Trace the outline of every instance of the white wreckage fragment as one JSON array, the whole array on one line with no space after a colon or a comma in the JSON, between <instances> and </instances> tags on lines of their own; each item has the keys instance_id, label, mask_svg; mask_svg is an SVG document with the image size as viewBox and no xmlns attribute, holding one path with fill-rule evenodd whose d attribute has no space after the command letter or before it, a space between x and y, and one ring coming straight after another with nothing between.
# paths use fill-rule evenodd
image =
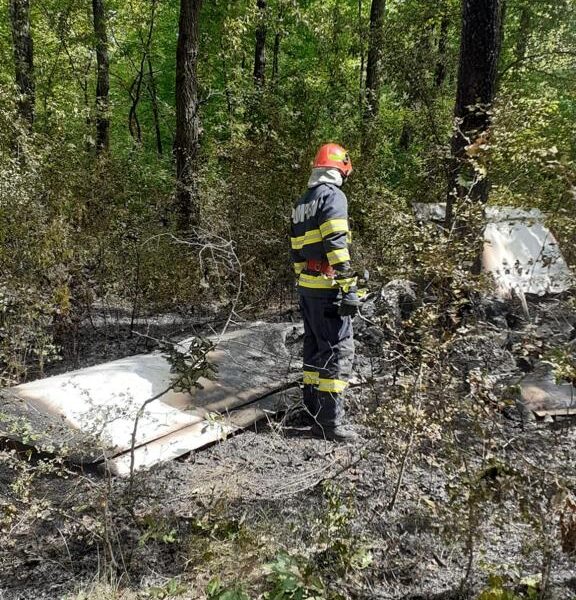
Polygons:
<instances>
[{"instance_id":1,"label":"white wreckage fragment","mask_svg":"<svg viewBox=\"0 0 576 600\"><path fill-rule=\"evenodd\" d=\"M574 285L574 277L563 257L557 241L552 233L544 224L544 215L537 209L525 210L512 207L500 207L488 206L486 210L486 226L484 232L484 248L482 258L483 269L494 277L497 295L502 298L510 298L513 292L522 297L526 294L542 295L565 292ZM443 223L445 217L446 207L445 203L428 204L424 203L414 203L414 210L417 218L424 221Z\"/></svg>"},{"instance_id":2,"label":"white wreckage fragment","mask_svg":"<svg viewBox=\"0 0 576 600\"><path fill-rule=\"evenodd\" d=\"M255 323L249 327L224 334L208 359L219 370L215 380L199 379L202 389L193 390L191 394L171 390L145 407L139 419L132 458L132 441L135 419L145 402L170 387L173 377L169 360L160 352L134 356L16 386L2 392L24 404L27 410L45 415L53 421L57 420L97 441L101 459L105 459L112 472L122 475L128 474L133 460L135 469L147 468L224 438L228 435L283 407L289 401L290 391L282 391L298 380L297 361L292 359L285 339L296 328L290 324ZM88 460L93 460L94 451L86 449ZM82 454L76 447L70 455Z\"/></svg>"}]
</instances>

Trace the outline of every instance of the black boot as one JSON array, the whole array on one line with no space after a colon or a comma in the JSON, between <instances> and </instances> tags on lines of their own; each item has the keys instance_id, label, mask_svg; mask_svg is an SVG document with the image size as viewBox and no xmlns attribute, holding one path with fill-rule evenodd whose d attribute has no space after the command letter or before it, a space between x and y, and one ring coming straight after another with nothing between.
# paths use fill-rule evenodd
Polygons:
<instances>
[{"instance_id":1,"label":"black boot","mask_svg":"<svg viewBox=\"0 0 576 600\"><path fill-rule=\"evenodd\" d=\"M355 441L360 438L359 434L349 425L328 426L317 423L311 427L311 434L316 437L332 441L341 442L346 442Z\"/></svg>"}]
</instances>

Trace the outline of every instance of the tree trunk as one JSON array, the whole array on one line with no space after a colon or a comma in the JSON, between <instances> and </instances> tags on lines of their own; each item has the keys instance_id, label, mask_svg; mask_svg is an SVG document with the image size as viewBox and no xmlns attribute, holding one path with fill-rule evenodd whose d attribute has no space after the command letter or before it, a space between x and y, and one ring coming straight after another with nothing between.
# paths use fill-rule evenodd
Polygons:
<instances>
[{"instance_id":1,"label":"tree trunk","mask_svg":"<svg viewBox=\"0 0 576 600\"><path fill-rule=\"evenodd\" d=\"M382 49L385 7L385 0L372 0L371 6L368 53L366 68L366 78L365 87L366 109L365 117L371 119L378 114L379 101L380 79L380 62Z\"/></svg>"},{"instance_id":2,"label":"tree trunk","mask_svg":"<svg viewBox=\"0 0 576 600\"><path fill-rule=\"evenodd\" d=\"M521 67L525 58L528 45L531 25L531 15L530 11L527 7L523 7L521 11L518 36L515 48L515 60Z\"/></svg>"},{"instance_id":3,"label":"tree trunk","mask_svg":"<svg viewBox=\"0 0 576 600\"><path fill-rule=\"evenodd\" d=\"M358 0L357 11L357 25L358 41L360 60L358 79L358 97L359 113L362 117L364 108L364 83L365 61L364 27L363 22L363 0Z\"/></svg>"},{"instance_id":4,"label":"tree trunk","mask_svg":"<svg viewBox=\"0 0 576 600\"><path fill-rule=\"evenodd\" d=\"M12 32L15 67L15 78L20 94L18 102L18 110L21 117L28 125L31 130L34 121L35 89L33 58L33 43L30 30L30 0L10 0L10 17Z\"/></svg>"},{"instance_id":5,"label":"tree trunk","mask_svg":"<svg viewBox=\"0 0 576 600\"><path fill-rule=\"evenodd\" d=\"M148 75L147 88L149 93L152 109L155 133L157 152L159 156L163 156L163 146L161 133L159 109L156 85L151 58L149 54L147 58Z\"/></svg>"},{"instance_id":6,"label":"tree trunk","mask_svg":"<svg viewBox=\"0 0 576 600\"><path fill-rule=\"evenodd\" d=\"M454 203L466 199L476 203L486 203L488 196L489 186L482 162L491 122L490 110L494 99L501 38L501 0L463 0L462 27L455 112L455 126L451 144L451 155L452 159L447 204L446 224L452 227L454 220Z\"/></svg>"},{"instance_id":7,"label":"tree trunk","mask_svg":"<svg viewBox=\"0 0 576 600\"><path fill-rule=\"evenodd\" d=\"M272 80L276 80L278 76L279 72L279 59L281 39L281 32L276 32L274 40L273 56L272 73Z\"/></svg>"},{"instance_id":8,"label":"tree trunk","mask_svg":"<svg viewBox=\"0 0 576 600\"><path fill-rule=\"evenodd\" d=\"M109 150L109 131L110 127L109 112L109 65L108 50L107 19L104 4L104 0L92 0L94 30L96 41L97 73L96 96L96 151L98 155Z\"/></svg>"},{"instance_id":9,"label":"tree trunk","mask_svg":"<svg viewBox=\"0 0 576 600\"><path fill-rule=\"evenodd\" d=\"M440 25L440 32L438 42L438 52L434 79L436 88L441 88L446 78L446 53L448 37L449 21L448 16L443 16Z\"/></svg>"},{"instance_id":10,"label":"tree trunk","mask_svg":"<svg viewBox=\"0 0 576 600\"><path fill-rule=\"evenodd\" d=\"M137 73L129 91L132 100L132 104L129 111L128 121L130 134L138 146L142 146L142 131L138 115L138 106L140 102L142 89L142 84L146 85L145 80L145 74L147 62L149 71L151 73L150 54L155 24L155 16L157 4L157 0L152 0L150 17L147 35L144 39L142 35L139 31L139 35L142 45L142 55ZM154 102L153 104L153 113L154 111Z\"/></svg>"},{"instance_id":11,"label":"tree trunk","mask_svg":"<svg viewBox=\"0 0 576 600\"><path fill-rule=\"evenodd\" d=\"M177 187L177 203L180 229L199 225L200 215L195 168L199 144L199 131L200 127L198 93L197 64L199 45L199 20L202 0L181 0L180 5L179 30L177 49L176 74L176 126L175 147Z\"/></svg>"},{"instance_id":12,"label":"tree trunk","mask_svg":"<svg viewBox=\"0 0 576 600\"><path fill-rule=\"evenodd\" d=\"M265 79L265 68L266 64L265 57L266 31L265 13L266 9L266 0L257 0L257 5L259 12L259 23L256 29L255 38L254 80L256 86L261 87L264 85Z\"/></svg>"}]
</instances>

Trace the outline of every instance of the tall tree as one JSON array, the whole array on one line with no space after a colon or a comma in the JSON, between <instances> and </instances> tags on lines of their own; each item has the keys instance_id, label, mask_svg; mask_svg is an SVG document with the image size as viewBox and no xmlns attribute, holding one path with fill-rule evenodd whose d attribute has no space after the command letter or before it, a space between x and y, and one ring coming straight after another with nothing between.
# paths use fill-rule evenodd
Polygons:
<instances>
[{"instance_id":1,"label":"tall tree","mask_svg":"<svg viewBox=\"0 0 576 600\"><path fill-rule=\"evenodd\" d=\"M265 72L266 60L265 56L266 32L267 34L265 17L266 9L266 0L257 0L257 6L259 14L258 18L259 22L256 28L255 37L254 79L256 86L263 86L265 81Z\"/></svg>"},{"instance_id":2,"label":"tall tree","mask_svg":"<svg viewBox=\"0 0 576 600\"><path fill-rule=\"evenodd\" d=\"M179 224L182 229L199 224L200 212L195 171L195 164L199 146L199 128L200 130L198 91L197 66L199 43L199 23L202 0L181 0L180 5L179 30L177 48L176 75L176 126L175 147L177 186L177 201L179 216Z\"/></svg>"},{"instance_id":3,"label":"tall tree","mask_svg":"<svg viewBox=\"0 0 576 600\"><path fill-rule=\"evenodd\" d=\"M31 129L34 120L35 90L33 55L33 43L30 28L30 0L10 0L10 17L12 32L15 67L15 77L20 95L18 103L19 114L28 124Z\"/></svg>"},{"instance_id":4,"label":"tall tree","mask_svg":"<svg viewBox=\"0 0 576 600\"><path fill-rule=\"evenodd\" d=\"M101 154L109 149L109 131L110 127L109 108L109 64L108 49L107 18L104 4L104 0L92 0L94 33L96 42L97 73L96 94L96 148L97 154Z\"/></svg>"},{"instance_id":5,"label":"tall tree","mask_svg":"<svg viewBox=\"0 0 576 600\"><path fill-rule=\"evenodd\" d=\"M379 104L380 78L380 62L382 50L384 25L385 4L385 0L372 0L370 16L369 37L368 55L366 66L365 96L366 100L366 117L370 119L377 115Z\"/></svg>"},{"instance_id":6,"label":"tall tree","mask_svg":"<svg viewBox=\"0 0 576 600\"><path fill-rule=\"evenodd\" d=\"M449 184L446 221L450 227L454 220L454 205L457 200L467 198L474 202L485 203L488 198L489 184L482 161L491 123L491 109L495 94L497 71L501 40L502 0L463 0L462 27L455 108L455 125L451 143L451 151L452 161Z\"/></svg>"}]
</instances>

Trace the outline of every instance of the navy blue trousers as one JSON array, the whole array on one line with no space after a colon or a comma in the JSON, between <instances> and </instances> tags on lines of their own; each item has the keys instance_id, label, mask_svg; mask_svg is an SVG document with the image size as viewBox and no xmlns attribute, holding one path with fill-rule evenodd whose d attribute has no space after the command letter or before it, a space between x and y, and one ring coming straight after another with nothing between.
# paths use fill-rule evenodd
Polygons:
<instances>
[{"instance_id":1,"label":"navy blue trousers","mask_svg":"<svg viewBox=\"0 0 576 600\"><path fill-rule=\"evenodd\" d=\"M304 405L320 425L333 427L342 423L344 416L343 398L342 394L347 386L351 375L354 356L354 347L352 321L351 317L343 317L338 314L338 306L335 298L328 298L300 295L300 305L304 322L303 366L304 370Z\"/></svg>"}]
</instances>

